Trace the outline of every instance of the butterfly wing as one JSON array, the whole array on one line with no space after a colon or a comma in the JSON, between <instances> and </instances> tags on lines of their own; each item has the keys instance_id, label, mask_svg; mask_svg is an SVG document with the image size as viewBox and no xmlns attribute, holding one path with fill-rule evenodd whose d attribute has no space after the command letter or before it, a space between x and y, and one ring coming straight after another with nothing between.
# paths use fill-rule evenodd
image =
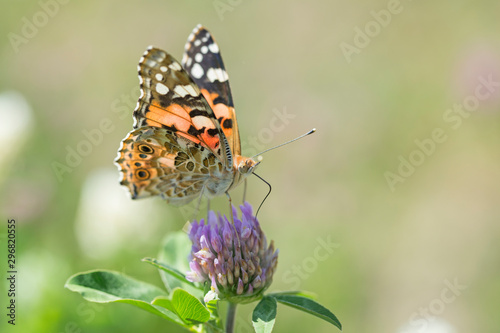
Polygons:
<instances>
[{"instance_id":1,"label":"butterfly wing","mask_svg":"<svg viewBox=\"0 0 500 333\"><path fill-rule=\"evenodd\" d=\"M232 170L232 154L228 144L227 139L218 122L215 115L206 99L202 95L199 88L182 67L168 52L150 46L141 59L138 66L141 94L136 108L134 112L134 128L139 128L145 126L161 127L201 145L210 150L222 162L227 170Z\"/></svg>"},{"instance_id":2,"label":"butterfly wing","mask_svg":"<svg viewBox=\"0 0 500 333\"><path fill-rule=\"evenodd\" d=\"M223 167L222 163L211 150L168 129L151 126L144 126L130 132L122 142L115 162L119 167L122 176L120 184L128 187L133 199L141 198L158 195L170 203L177 205L186 204L199 196L211 175L220 171Z\"/></svg>"},{"instance_id":3,"label":"butterfly wing","mask_svg":"<svg viewBox=\"0 0 500 333\"><path fill-rule=\"evenodd\" d=\"M233 155L241 155L240 140L235 111L229 84L228 78L218 46L209 32L199 24L188 38L185 49L182 65L190 75L194 81L200 88L203 95L208 102L221 126L223 131L227 138L232 151Z\"/></svg>"},{"instance_id":4,"label":"butterfly wing","mask_svg":"<svg viewBox=\"0 0 500 333\"><path fill-rule=\"evenodd\" d=\"M209 104L201 93L198 87L178 62L166 52L151 46L140 60L138 68L140 81L141 95L134 113L134 129L122 142L115 162L121 171L121 184L127 186L133 199L157 195L176 205L186 204L203 193L210 195L218 195L225 192L233 181L233 156L226 137Z\"/></svg>"}]
</instances>

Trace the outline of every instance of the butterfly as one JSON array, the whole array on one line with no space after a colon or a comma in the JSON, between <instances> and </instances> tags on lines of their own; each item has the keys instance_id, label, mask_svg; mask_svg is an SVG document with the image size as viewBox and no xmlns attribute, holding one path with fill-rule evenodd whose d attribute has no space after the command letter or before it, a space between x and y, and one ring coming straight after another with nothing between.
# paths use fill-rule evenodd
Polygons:
<instances>
[{"instance_id":1,"label":"butterfly","mask_svg":"<svg viewBox=\"0 0 500 333\"><path fill-rule=\"evenodd\" d=\"M140 59L138 67L141 94L133 115L134 121L133 130L122 140L115 163L118 167L121 175L120 184L127 187L133 199L158 196L175 205L184 205L204 195L210 198L225 194L238 185L253 172L259 163L252 158L242 156L237 122L227 74L218 47L211 34L199 24L188 37L181 65L169 54L161 49L150 46Z\"/></svg>"}]
</instances>

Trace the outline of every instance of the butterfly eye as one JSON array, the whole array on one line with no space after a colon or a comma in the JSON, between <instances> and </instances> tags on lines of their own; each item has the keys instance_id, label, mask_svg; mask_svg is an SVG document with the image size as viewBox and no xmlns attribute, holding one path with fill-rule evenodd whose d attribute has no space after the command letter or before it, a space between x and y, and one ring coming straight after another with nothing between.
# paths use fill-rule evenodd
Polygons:
<instances>
[{"instance_id":1,"label":"butterfly eye","mask_svg":"<svg viewBox=\"0 0 500 333\"><path fill-rule=\"evenodd\" d=\"M238 171L242 174L246 174L248 172L249 168L246 164L241 163L238 167Z\"/></svg>"},{"instance_id":2,"label":"butterfly eye","mask_svg":"<svg viewBox=\"0 0 500 333\"><path fill-rule=\"evenodd\" d=\"M148 171L144 170L137 170L136 173L136 177L141 180L144 180L149 178L149 176L150 176Z\"/></svg>"},{"instance_id":3,"label":"butterfly eye","mask_svg":"<svg viewBox=\"0 0 500 333\"><path fill-rule=\"evenodd\" d=\"M150 154L154 152L154 150L150 147L146 145L143 144L138 147L139 151L143 153Z\"/></svg>"}]
</instances>

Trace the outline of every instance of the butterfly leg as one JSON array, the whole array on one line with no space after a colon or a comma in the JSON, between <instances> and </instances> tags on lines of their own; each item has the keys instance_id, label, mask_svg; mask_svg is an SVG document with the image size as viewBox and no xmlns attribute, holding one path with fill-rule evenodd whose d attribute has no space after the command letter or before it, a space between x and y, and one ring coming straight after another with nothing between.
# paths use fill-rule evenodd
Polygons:
<instances>
[{"instance_id":1,"label":"butterfly leg","mask_svg":"<svg viewBox=\"0 0 500 333\"><path fill-rule=\"evenodd\" d=\"M243 203L245 203L246 199L247 184L247 180L245 177L244 182L243 197Z\"/></svg>"},{"instance_id":2,"label":"butterfly leg","mask_svg":"<svg viewBox=\"0 0 500 333\"><path fill-rule=\"evenodd\" d=\"M231 223L235 232L235 233L237 240L236 248L239 249L241 249L241 243L239 235L234 224L234 218L232 202L231 198L228 192L226 192L226 195L229 201L229 206L231 219Z\"/></svg>"},{"instance_id":3,"label":"butterfly leg","mask_svg":"<svg viewBox=\"0 0 500 333\"><path fill-rule=\"evenodd\" d=\"M232 200L228 192L226 192L226 195L229 201L229 213L231 218L231 222L234 226L233 210L232 209Z\"/></svg>"}]
</instances>

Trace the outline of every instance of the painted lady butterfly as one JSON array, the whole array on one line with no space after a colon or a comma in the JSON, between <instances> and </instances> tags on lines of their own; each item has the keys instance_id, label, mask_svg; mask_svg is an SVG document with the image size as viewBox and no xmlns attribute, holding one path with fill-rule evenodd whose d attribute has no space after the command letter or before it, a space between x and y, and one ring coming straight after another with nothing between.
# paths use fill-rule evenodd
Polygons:
<instances>
[{"instance_id":1,"label":"painted lady butterfly","mask_svg":"<svg viewBox=\"0 0 500 333\"><path fill-rule=\"evenodd\" d=\"M133 199L158 196L175 205L183 205L203 195L210 198L224 194L234 188L253 172L258 164L254 159L241 156L240 138L228 79L218 47L210 33L199 24L190 35L186 44L182 65L166 52L150 46L140 60L138 67L141 95L133 114L134 120L134 129L122 140L115 163L120 170L121 178L120 184L127 187Z\"/></svg>"}]
</instances>

